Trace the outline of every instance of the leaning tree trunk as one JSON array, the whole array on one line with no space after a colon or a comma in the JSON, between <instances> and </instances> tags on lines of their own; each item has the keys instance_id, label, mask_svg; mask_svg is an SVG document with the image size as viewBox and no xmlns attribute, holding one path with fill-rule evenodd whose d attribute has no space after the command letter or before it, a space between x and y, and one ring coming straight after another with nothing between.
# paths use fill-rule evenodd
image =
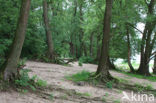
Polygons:
<instances>
[{"instance_id":1,"label":"leaning tree trunk","mask_svg":"<svg viewBox=\"0 0 156 103\"><path fill-rule=\"evenodd\" d=\"M152 32L155 26L155 23L152 21L147 21L145 25L145 28L143 34L141 46L141 56L140 65L138 70L137 73L147 76L150 75L149 70L149 62L152 52L153 46L155 41L153 37L153 41L152 39L151 41ZM154 10L154 6L156 1L155 0L151 0L149 4L147 2L148 10L147 18L151 16L152 14L153 16ZM150 42L152 41L152 43Z\"/></svg>"},{"instance_id":2,"label":"leaning tree trunk","mask_svg":"<svg viewBox=\"0 0 156 103\"><path fill-rule=\"evenodd\" d=\"M156 74L156 53L155 55L154 62L153 73Z\"/></svg>"},{"instance_id":3,"label":"leaning tree trunk","mask_svg":"<svg viewBox=\"0 0 156 103\"><path fill-rule=\"evenodd\" d=\"M130 72L135 72L135 71L131 63L131 52L130 39L129 30L127 26L127 39L128 51L128 63L130 70Z\"/></svg>"},{"instance_id":4,"label":"leaning tree trunk","mask_svg":"<svg viewBox=\"0 0 156 103\"><path fill-rule=\"evenodd\" d=\"M48 49L48 55L51 60L54 60L55 59L53 46L52 35L49 23L48 14L48 10L47 1L45 0L43 0L43 15L45 27L47 41Z\"/></svg>"},{"instance_id":5,"label":"leaning tree trunk","mask_svg":"<svg viewBox=\"0 0 156 103\"><path fill-rule=\"evenodd\" d=\"M20 56L24 41L25 37L25 35L27 24L30 8L31 0L22 0L21 4L20 15L18 21L16 30L14 40L12 45L11 48L10 52L6 61L2 67L1 71L3 74L3 79L6 80L13 80L17 75L17 66Z\"/></svg>"},{"instance_id":6,"label":"leaning tree trunk","mask_svg":"<svg viewBox=\"0 0 156 103\"><path fill-rule=\"evenodd\" d=\"M106 5L104 18L104 22L103 26L104 24L103 32L103 36L102 45L101 54L97 70L96 75L99 76L100 79L105 82L105 81L109 81L111 78L112 80L112 78L109 72L109 67L108 63L109 51L108 53L109 47L110 31L111 18L112 14L112 6L113 0L106 0Z\"/></svg>"}]
</instances>

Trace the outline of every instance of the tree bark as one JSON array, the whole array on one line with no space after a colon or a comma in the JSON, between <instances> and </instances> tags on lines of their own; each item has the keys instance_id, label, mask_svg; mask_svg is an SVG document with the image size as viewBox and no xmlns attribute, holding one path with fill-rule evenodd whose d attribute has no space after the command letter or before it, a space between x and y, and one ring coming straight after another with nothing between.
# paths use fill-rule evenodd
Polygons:
<instances>
[{"instance_id":1,"label":"tree bark","mask_svg":"<svg viewBox=\"0 0 156 103\"><path fill-rule=\"evenodd\" d=\"M13 80L17 75L17 66L21 53L21 52L23 45L25 37L25 35L28 19L30 9L31 1L32 0L22 0L21 4L20 13L20 14L17 25L15 35L12 46L11 47L10 52L6 61L2 67L1 72L3 73L2 76L3 74L3 79L6 80Z\"/></svg>"},{"instance_id":2,"label":"tree bark","mask_svg":"<svg viewBox=\"0 0 156 103\"><path fill-rule=\"evenodd\" d=\"M141 46L141 52L140 65L138 70L137 73L147 76L150 75L149 70L149 61L148 61L150 58L152 52L153 46L151 42L150 44L151 39L151 35L154 28L155 27L155 23L152 21L149 22L148 20L145 25L145 28L143 34ZM153 15L154 10L155 0L151 0L149 4L147 5L148 7L148 12L147 17L150 17L148 16Z\"/></svg>"},{"instance_id":3,"label":"tree bark","mask_svg":"<svg viewBox=\"0 0 156 103\"><path fill-rule=\"evenodd\" d=\"M104 24L103 32L103 36L102 45L101 54L98 66L96 73L96 75L97 75L101 76L99 77L102 81L106 82L104 81L109 81L111 78L112 80L112 78L109 72L109 67L108 63L109 51L108 53L109 48L110 32L111 17L112 15L112 6L113 0L106 0L106 5L104 18L104 22L103 26Z\"/></svg>"},{"instance_id":4,"label":"tree bark","mask_svg":"<svg viewBox=\"0 0 156 103\"><path fill-rule=\"evenodd\" d=\"M130 72L135 72L135 71L131 63L131 45L130 47L131 43L130 45L130 39L129 30L127 26L127 40L128 52L128 63L130 70Z\"/></svg>"},{"instance_id":5,"label":"tree bark","mask_svg":"<svg viewBox=\"0 0 156 103\"><path fill-rule=\"evenodd\" d=\"M51 60L54 60L55 58L54 54L54 50L53 47L54 49L53 44L52 36L51 29L49 23L48 14L48 10L47 1L45 0L43 0L43 15L45 27L47 41L48 49L48 55Z\"/></svg>"}]
</instances>

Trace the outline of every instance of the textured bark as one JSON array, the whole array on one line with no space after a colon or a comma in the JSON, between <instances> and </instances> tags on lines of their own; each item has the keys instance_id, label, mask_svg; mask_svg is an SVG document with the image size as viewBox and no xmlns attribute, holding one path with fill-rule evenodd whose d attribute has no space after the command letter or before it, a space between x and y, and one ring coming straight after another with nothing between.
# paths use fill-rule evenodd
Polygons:
<instances>
[{"instance_id":1,"label":"textured bark","mask_svg":"<svg viewBox=\"0 0 156 103\"><path fill-rule=\"evenodd\" d=\"M25 37L25 35L27 24L30 8L31 0L22 0L21 4L20 15L18 21L16 30L14 40L10 50L10 52L6 61L2 67L1 71L3 74L3 79L6 80L10 80L14 79L17 75L17 66L20 56L24 41Z\"/></svg>"},{"instance_id":2,"label":"textured bark","mask_svg":"<svg viewBox=\"0 0 156 103\"><path fill-rule=\"evenodd\" d=\"M45 27L47 41L48 49L48 55L51 60L54 60L55 59L53 46L52 35L49 23L48 14L48 10L47 1L45 0L43 0L43 15Z\"/></svg>"},{"instance_id":3,"label":"textured bark","mask_svg":"<svg viewBox=\"0 0 156 103\"><path fill-rule=\"evenodd\" d=\"M150 42L152 41L151 38L152 32L155 26L155 24L152 20L152 22L147 21L145 25L145 28L143 34L141 46L141 56L140 65L138 70L137 73L148 76L149 74L150 76L149 69L149 62L153 47L153 43ZM147 4L148 8L148 12L147 17L150 17L148 16L153 15L154 11L154 6L156 1L155 0L151 0L149 4Z\"/></svg>"},{"instance_id":4,"label":"textured bark","mask_svg":"<svg viewBox=\"0 0 156 103\"><path fill-rule=\"evenodd\" d=\"M103 26L104 24L103 32L103 36L102 45L101 54L97 70L96 74L99 75L100 75L100 79L102 79L104 81L110 80L111 78L111 76L109 72L109 67L108 62L109 52L108 54L109 47L110 31L111 18L112 14L112 6L113 0L106 0L106 6L105 10L104 21Z\"/></svg>"},{"instance_id":5,"label":"textured bark","mask_svg":"<svg viewBox=\"0 0 156 103\"><path fill-rule=\"evenodd\" d=\"M131 43L130 45L130 39L129 30L127 26L127 40L128 52L128 63L130 70L130 72L135 72L135 71L131 63L131 45L130 47Z\"/></svg>"}]
</instances>

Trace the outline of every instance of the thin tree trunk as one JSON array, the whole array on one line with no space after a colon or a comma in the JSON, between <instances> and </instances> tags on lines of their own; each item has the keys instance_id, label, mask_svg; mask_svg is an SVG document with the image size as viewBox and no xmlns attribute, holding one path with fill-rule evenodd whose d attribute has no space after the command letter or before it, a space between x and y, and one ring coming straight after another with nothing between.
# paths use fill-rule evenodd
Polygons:
<instances>
[{"instance_id":1,"label":"thin tree trunk","mask_svg":"<svg viewBox=\"0 0 156 103\"><path fill-rule=\"evenodd\" d=\"M130 70L130 72L135 72L135 71L131 63L131 52L130 39L129 30L127 26L127 39L128 51L128 63Z\"/></svg>"},{"instance_id":2,"label":"thin tree trunk","mask_svg":"<svg viewBox=\"0 0 156 103\"><path fill-rule=\"evenodd\" d=\"M74 43L73 45L72 41L69 43L70 47L70 52L71 56L74 56Z\"/></svg>"},{"instance_id":3,"label":"thin tree trunk","mask_svg":"<svg viewBox=\"0 0 156 103\"><path fill-rule=\"evenodd\" d=\"M82 28L80 28L79 41L80 39L80 47L79 51L80 57L83 56L84 51L85 53L84 48L84 44L83 40L84 32ZM83 20L83 10L82 12L83 7L83 3L81 3L79 9L80 7L80 17L81 23Z\"/></svg>"},{"instance_id":4,"label":"thin tree trunk","mask_svg":"<svg viewBox=\"0 0 156 103\"><path fill-rule=\"evenodd\" d=\"M76 58L79 58L78 47L76 44L76 53L75 51Z\"/></svg>"},{"instance_id":5,"label":"thin tree trunk","mask_svg":"<svg viewBox=\"0 0 156 103\"><path fill-rule=\"evenodd\" d=\"M12 45L10 51L9 55L6 61L2 67L1 71L3 74L3 79L6 80L10 80L14 79L17 75L17 66L21 53L21 52L23 45L25 37L25 35L28 19L30 8L31 0L22 0L21 4L20 15L18 21L16 30L14 40Z\"/></svg>"},{"instance_id":6,"label":"thin tree trunk","mask_svg":"<svg viewBox=\"0 0 156 103\"><path fill-rule=\"evenodd\" d=\"M45 27L47 41L48 49L48 55L51 60L54 60L55 59L53 45L52 36L51 29L49 24L48 13L47 1L45 0L43 0L43 15Z\"/></svg>"},{"instance_id":7,"label":"thin tree trunk","mask_svg":"<svg viewBox=\"0 0 156 103\"><path fill-rule=\"evenodd\" d=\"M148 75L146 76L150 75L149 70L149 63L148 61L150 58L153 47L153 44L152 46L150 42L151 40L151 35L154 28L155 24L152 22L147 21L145 27L143 34L141 46L141 56L140 65L138 70L137 73L144 75ZM148 16L153 15L154 10L155 0L151 0L149 4L147 4L148 8L148 12L147 17L150 17Z\"/></svg>"},{"instance_id":8,"label":"thin tree trunk","mask_svg":"<svg viewBox=\"0 0 156 103\"><path fill-rule=\"evenodd\" d=\"M72 56L76 56L75 54L76 48L76 44L72 41L76 40L76 37L75 30L73 30L70 36L71 41L70 46L70 52ZM72 24L74 24L76 20L75 19L75 18L77 14L77 2L78 1L74 0L74 7L75 5L74 10L73 17L74 17L71 23Z\"/></svg>"},{"instance_id":9,"label":"thin tree trunk","mask_svg":"<svg viewBox=\"0 0 156 103\"><path fill-rule=\"evenodd\" d=\"M102 45L101 54L100 58L99 63L96 74L100 76L100 80L101 78L103 82L108 81L111 79L112 79L112 78L109 72L109 67L108 63L109 51L108 52L109 48L110 32L111 17L112 15L112 6L113 0L106 0L106 5L104 18L104 22L103 26L104 24L103 32L103 36Z\"/></svg>"}]
</instances>

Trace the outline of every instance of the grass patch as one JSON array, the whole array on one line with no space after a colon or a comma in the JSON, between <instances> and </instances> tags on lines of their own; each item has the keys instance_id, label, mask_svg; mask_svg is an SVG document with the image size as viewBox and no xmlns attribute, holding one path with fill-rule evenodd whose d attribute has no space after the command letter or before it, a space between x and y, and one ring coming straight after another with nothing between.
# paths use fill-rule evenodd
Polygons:
<instances>
[{"instance_id":1,"label":"grass patch","mask_svg":"<svg viewBox=\"0 0 156 103\"><path fill-rule=\"evenodd\" d=\"M103 95L102 100L104 103L106 102L106 99Z\"/></svg>"},{"instance_id":2,"label":"grass patch","mask_svg":"<svg viewBox=\"0 0 156 103\"><path fill-rule=\"evenodd\" d=\"M112 89L113 87L113 82L111 81L106 83L106 87Z\"/></svg>"},{"instance_id":3,"label":"grass patch","mask_svg":"<svg viewBox=\"0 0 156 103\"><path fill-rule=\"evenodd\" d=\"M52 102L54 98L54 94L52 92L49 96L49 98Z\"/></svg>"},{"instance_id":4,"label":"grass patch","mask_svg":"<svg viewBox=\"0 0 156 103\"><path fill-rule=\"evenodd\" d=\"M126 72L122 70L116 69L118 70L114 70L120 73L126 74L127 75L131 77L135 77L141 79L146 79L153 82L156 82L156 76L145 76L138 74L134 73Z\"/></svg>"},{"instance_id":5,"label":"grass patch","mask_svg":"<svg viewBox=\"0 0 156 103\"><path fill-rule=\"evenodd\" d=\"M69 80L73 81L74 82L84 81L88 81L91 74L90 72L83 70L83 71L69 76L65 76L66 79Z\"/></svg>"},{"instance_id":6,"label":"grass patch","mask_svg":"<svg viewBox=\"0 0 156 103\"><path fill-rule=\"evenodd\" d=\"M76 92L76 95L84 97L90 97L92 95L88 93L86 93L88 92L84 93Z\"/></svg>"},{"instance_id":7,"label":"grass patch","mask_svg":"<svg viewBox=\"0 0 156 103\"><path fill-rule=\"evenodd\" d=\"M142 79L146 79L151 81L156 82L156 77L154 76L145 76L137 74L129 73L125 72L124 74L127 74L129 76L138 78Z\"/></svg>"},{"instance_id":8,"label":"grass patch","mask_svg":"<svg viewBox=\"0 0 156 103\"><path fill-rule=\"evenodd\" d=\"M113 103L121 103L119 99L115 100L114 101Z\"/></svg>"},{"instance_id":9,"label":"grass patch","mask_svg":"<svg viewBox=\"0 0 156 103\"><path fill-rule=\"evenodd\" d=\"M100 79L96 78L95 78L92 76L96 73L92 72L92 73L88 71L83 70L83 71L77 73L72 75L66 76L65 75L65 79L72 81L76 83L83 82L89 82L87 83L97 86L95 85L102 84L106 87L112 89L114 85L115 84L113 80L111 81L109 81L104 84L102 83Z\"/></svg>"},{"instance_id":10,"label":"grass patch","mask_svg":"<svg viewBox=\"0 0 156 103\"><path fill-rule=\"evenodd\" d=\"M153 86L150 84L149 84L145 86L141 85L143 84L136 83L135 85L136 89L135 87L136 91L139 91L140 92L153 90Z\"/></svg>"},{"instance_id":11,"label":"grass patch","mask_svg":"<svg viewBox=\"0 0 156 103\"><path fill-rule=\"evenodd\" d=\"M68 96L69 95L65 94L64 95L59 98L61 98L65 100L69 99L68 98Z\"/></svg>"},{"instance_id":12,"label":"grass patch","mask_svg":"<svg viewBox=\"0 0 156 103\"><path fill-rule=\"evenodd\" d=\"M128 83L129 81L122 78L116 78L118 79L120 83Z\"/></svg>"}]
</instances>

